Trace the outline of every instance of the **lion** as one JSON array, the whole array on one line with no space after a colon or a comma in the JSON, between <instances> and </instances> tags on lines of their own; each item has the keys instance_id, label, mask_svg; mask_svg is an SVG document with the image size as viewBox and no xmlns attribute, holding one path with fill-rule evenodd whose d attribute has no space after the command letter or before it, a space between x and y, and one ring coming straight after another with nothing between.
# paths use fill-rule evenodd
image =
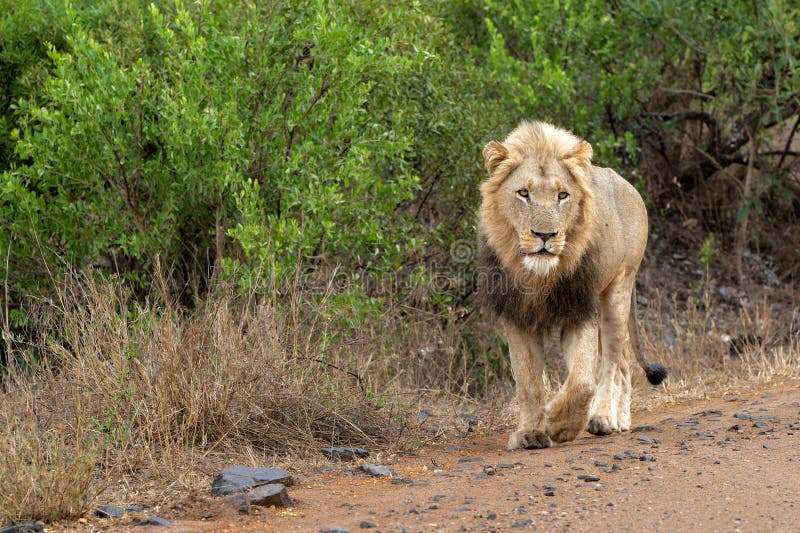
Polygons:
<instances>
[{"instance_id":1,"label":"lion","mask_svg":"<svg viewBox=\"0 0 800 533\"><path fill-rule=\"evenodd\" d=\"M507 340L520 413L518 429L509 436L508 449L551 447L553 443L573 440L583 428L598 436L630 429L631 377L625 352L633 351L651 384L659 384L666 378L666 369L658 364L649 364L641 353L635 318L635 279L647 243L648 221L645 205L636 189L612 169L592 166L592 145L569 132L547 123L522 121L503 142L490 141L483 151L488 176L480 186L482 201L479 214L479 290L484 308L496 319L497 330ZM545 405L543 338L552 331L560 332L560 344L568 369L568 376L557 394Z\"/></svg>"}]
</instances>

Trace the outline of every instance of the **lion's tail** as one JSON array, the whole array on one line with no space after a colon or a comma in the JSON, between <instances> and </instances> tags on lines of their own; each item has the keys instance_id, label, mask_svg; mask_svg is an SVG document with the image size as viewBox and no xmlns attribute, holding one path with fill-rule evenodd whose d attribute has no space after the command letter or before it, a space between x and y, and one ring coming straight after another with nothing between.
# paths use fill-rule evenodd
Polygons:
<instances>
[{"instance_id":1,"label":"lion's tail","mask_svg":"<svg viewBox=\"0 0 800 533\"><path fill-rule=\"evenodd\" d=\"M643 369L649 382L654 385L660 384L667 376L667 369L659 363L649 363L642 353L640 346L636 316L636 305L635 286L631 293L631 302L628 323L628 330L631 347L637 360Z\"/></svg>"}]
</instances>

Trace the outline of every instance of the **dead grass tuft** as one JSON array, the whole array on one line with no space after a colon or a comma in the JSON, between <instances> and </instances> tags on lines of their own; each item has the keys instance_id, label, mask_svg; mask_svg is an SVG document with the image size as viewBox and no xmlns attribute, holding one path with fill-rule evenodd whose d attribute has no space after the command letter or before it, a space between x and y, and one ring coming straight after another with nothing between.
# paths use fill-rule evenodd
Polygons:
<instances>
[{"instance_id":1,"label":"dead grass tuft","mask_svg":"<svg viewBox=\"0 0 800 533\"><path fill-rule=\"evenodd\" d=\"M87 508L94 496L90 488L99 454L99 446L94 439L74 434L68 429L56 426L46 429L41 427L35 422L16 417L0 423L0 478L2 482L0 493L0 516L11 522L30 521L49 521L80 516Z\"/></svg>"}]
</instances>

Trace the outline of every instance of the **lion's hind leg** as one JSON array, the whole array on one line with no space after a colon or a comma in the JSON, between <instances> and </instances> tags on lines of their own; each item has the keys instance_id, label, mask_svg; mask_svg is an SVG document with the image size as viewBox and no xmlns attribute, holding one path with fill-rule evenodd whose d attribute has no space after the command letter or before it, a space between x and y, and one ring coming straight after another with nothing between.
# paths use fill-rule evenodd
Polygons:
<instances>
[{"instance_id":1,"label":"lion's hind leg","mask_svg":"<svg viewBox=\"0 0 800 533\"><path fill-rule=\"evenodd\" d=\"M593 401L587 430L596 435L604 435L630 428L630 370L626 360L622 356L623 349L627 343L627 323L630 306L630 297L635 277L635 272L627 272L623 268L600 297L600 359L598 367L598 382L597 393Z\"/></svg>"}]
</instances>

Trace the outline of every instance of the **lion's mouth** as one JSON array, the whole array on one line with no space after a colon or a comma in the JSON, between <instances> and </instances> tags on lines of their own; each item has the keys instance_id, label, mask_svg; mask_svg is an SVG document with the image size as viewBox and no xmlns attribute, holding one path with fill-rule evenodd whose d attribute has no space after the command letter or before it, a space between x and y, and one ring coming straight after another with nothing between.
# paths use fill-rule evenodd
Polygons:
<instances>
[{"instance_id":1,"label":"lion's mouth","mask_svg":"<svg viewBox=\"0 0 800 533\"><path fill-rule=\"evenodd\" d=\"M532 252L528 252L524 250L520 249L519 252L520 256L524 257L529 256L542 256L555 255L553 252L542 247L540 250Z\"/></svg>"}]
</instances>

